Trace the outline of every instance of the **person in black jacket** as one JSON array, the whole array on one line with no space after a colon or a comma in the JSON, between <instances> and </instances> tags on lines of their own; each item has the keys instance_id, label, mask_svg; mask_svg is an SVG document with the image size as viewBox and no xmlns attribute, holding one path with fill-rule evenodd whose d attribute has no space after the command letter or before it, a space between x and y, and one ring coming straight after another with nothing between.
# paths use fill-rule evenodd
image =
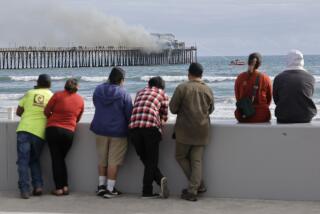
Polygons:
<instances>
[{"instance_id":1,"label":"person in black jacket","mask_svg":"<svg viewBox=\"0 0 320 214\"><path fill-rule=\"evenodd\" d=\"M313 117L317 114L317 110L312 98L314 91L315 78L304 68L304 63L303 54L297 50L293 50L288 53L287 58L287 67L285 70L275 77L273 85L273 98L276 105L275 111L275 115L278 123L307 123L311 121Z\"/></svg>"}]
</instances>

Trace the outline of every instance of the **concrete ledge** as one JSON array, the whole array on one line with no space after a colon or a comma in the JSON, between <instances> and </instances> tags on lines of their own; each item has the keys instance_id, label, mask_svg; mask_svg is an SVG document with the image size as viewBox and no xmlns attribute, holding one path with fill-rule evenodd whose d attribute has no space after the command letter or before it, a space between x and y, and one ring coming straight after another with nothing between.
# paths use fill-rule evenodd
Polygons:
<instances>
[{"instance_id":1,"label":"concrete ledge","mask_svg":"<svg viewBox=\"0 0 320 214\"><path fill-rule=\"evenodd\" d=\"M320 148L319 135L320 123L306 124L281 125L273 124L237 124L233 122L216 122L212 127L211 144L207 146L204 159L204 178L209 190L204 196L216 197L270 199L293 200L320 200ZM88 123L80 123L77 129L74 144L68 156L68 167L70 186L73 191L88 192L92 193L96 189L97 181L97 162L94 135L90 132ZM18 122L0 122L0 190L17 190L16 149L16 137L15 130ZM169 123L165 128L163 141L160 145L160 168L164 174L168 176L170 189L173 194L180 194L181 189L186 187L187 182L183 175L182 171L174 159L175 144L171 137L173 125ZM143 168L131 144L124 165L120 171L117 186L122 190L129 193L141 193ZM42 167L46 188L51 189L53 185L51 174L51 160L46 147L42 157Z\"/></svg>"}]
</instances>

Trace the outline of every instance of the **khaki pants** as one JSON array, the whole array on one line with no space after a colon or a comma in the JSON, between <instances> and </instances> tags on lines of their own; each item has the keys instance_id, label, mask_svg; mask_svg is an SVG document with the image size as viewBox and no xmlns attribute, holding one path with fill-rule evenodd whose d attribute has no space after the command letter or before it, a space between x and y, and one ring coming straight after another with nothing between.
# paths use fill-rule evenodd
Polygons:
<instances>
[{"instance_id":1,"label":"khaki pants","mask_svg":"<svg viewBox=\"0 0 320 214\"><path fill-rule=\"evenodd\" d=\"M188 191L194 194L197 194L199 186L200 186L202 179L202 160L203 156L204 146L187 145L187 144L176 143L176 152L175 156L177 161L183 170L185 174L189 181Z\"/></svg>"}]
</instances>

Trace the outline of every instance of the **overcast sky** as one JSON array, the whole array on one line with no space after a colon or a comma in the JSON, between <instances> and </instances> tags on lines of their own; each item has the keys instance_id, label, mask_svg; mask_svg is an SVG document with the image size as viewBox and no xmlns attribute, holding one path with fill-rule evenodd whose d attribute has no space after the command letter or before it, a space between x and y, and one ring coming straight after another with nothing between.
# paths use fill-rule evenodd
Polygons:
<instances>
[{"instance_id":1,"label":"overcast sky","mask_svg":"<svg viewBox=\"0 0 320 214\"><path fill-rule=\"evenodd\" d=\"M115 16L120 18L129 25L138 25L143 26L148 32L171 33L176 35L177 39L185 41L190 45L197 44L199 55L248 55L249 52L258 51L265 55L276 54L285 54L291 49L298 49L307 54L319 54L320 52L320 9L320 0L215 0L64 0L66 6L83 8L90 7L95 7L105 14Z\"/></svg>"}]
</instances>

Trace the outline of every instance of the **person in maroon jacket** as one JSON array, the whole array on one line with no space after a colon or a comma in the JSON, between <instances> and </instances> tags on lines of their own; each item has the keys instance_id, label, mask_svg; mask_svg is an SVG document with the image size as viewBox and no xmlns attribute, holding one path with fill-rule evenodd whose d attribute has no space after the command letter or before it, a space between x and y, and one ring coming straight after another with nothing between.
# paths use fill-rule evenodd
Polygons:
<instances>
[{"instance_id":1,"label":"person in maroon jacket","mask_svg":"<svg viewBox=\"0 0 320 214\"><path fill-rule=\"evenodd\" d=\"M48 143L52 161L52 167L54 180L56 188L52 193L57 196L68 195L69 193L68 183L67 168L65 162L65 158L72 144L75 130L77 122L79 122L84 109L84 102L82 97L76 93L78 89L78 83L77 79L67 79L65 86L65 90L63 91L56 92L50 100L46 107L44 112L48 119L46 131L46 139Z\"/></svg>"}]
</instances>

